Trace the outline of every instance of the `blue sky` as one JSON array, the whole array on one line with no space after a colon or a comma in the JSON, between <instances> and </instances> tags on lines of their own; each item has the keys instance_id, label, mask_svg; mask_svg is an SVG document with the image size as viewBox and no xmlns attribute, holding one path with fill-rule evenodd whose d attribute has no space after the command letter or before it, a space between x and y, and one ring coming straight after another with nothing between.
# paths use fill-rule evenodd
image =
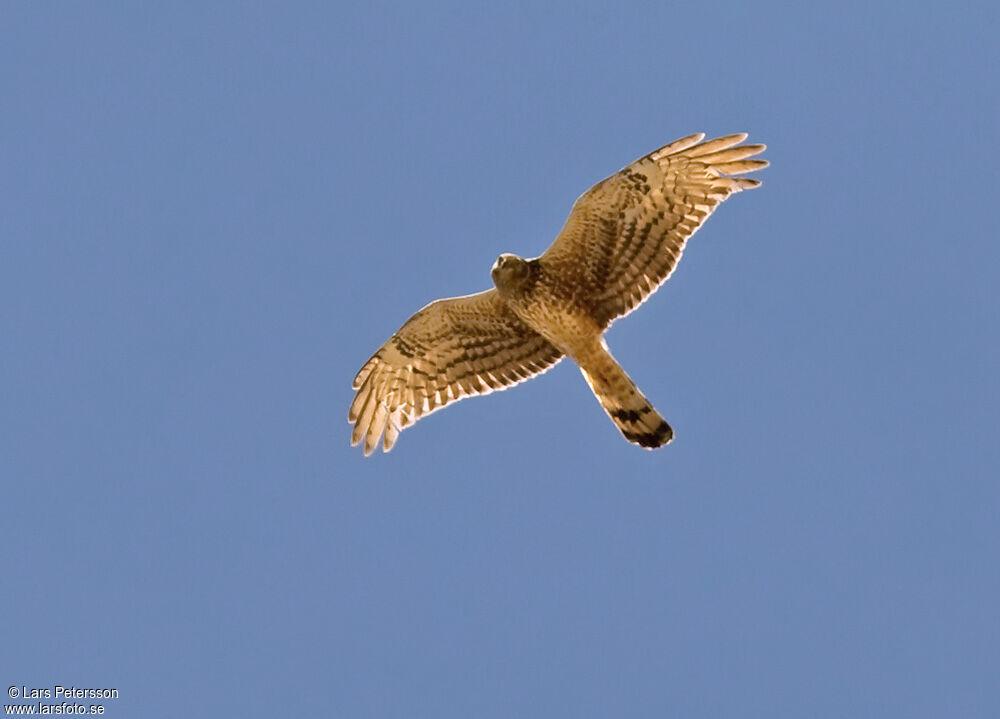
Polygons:
<instances>
[{"instance_id":1,"label":"blue sky","mask_svg":"<svg viewBox=\"0 0 1000 719\"><path fill-rule=\"evenodd\" d=\"M998 361L995 213L1000 120L995 5L720 3L707 4L239 4L9 3L0 24L0 463L3 503L0 679L14 686L117 687L107 716L509 717L514 716L991 717L1000 712ZM763 188L730 199L694 239L671 282L607 335L612 351L677 432L669 448L645 453L622 440L570 362L519 388L457 405L404 432L394 452L365 459L350 446L346 415L354 372L409 315L432 299L483 290L500 251L532 256L547 248L579 193L638 156L693 131L744 132L769 145Z\"/></svg>"}]
</instances>

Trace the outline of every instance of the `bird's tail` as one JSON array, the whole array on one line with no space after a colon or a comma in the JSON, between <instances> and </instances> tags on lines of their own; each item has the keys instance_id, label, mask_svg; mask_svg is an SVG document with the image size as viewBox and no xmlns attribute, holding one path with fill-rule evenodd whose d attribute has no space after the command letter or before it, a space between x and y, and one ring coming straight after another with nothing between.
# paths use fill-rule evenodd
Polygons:
<instances>
[{"instance_id":1,"label":"bird's tail","mask_svg":"<svg viewBox=\"0 0 1000 719\"><path fill-rule=\"evenodd\" d=\"M628 441L649 449L657 448L670 442L673 437L673 432L670 426L643 395L610 353L602 340L599 346L578 359L584 377L603 408Z\"/></svg>"}]
</instances>

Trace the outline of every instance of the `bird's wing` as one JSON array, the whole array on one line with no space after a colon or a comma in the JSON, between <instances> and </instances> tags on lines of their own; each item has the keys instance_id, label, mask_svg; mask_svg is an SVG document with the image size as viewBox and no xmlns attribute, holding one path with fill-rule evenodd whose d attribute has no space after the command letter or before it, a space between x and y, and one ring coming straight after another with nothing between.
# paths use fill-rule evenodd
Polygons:
<instances>
[{"instance_id":1,"label":"bird's wing","mask_svg":"<svg viewBox=\"0 0 1000 719\"><path fill-rule=\"evenodd\" d=\"M546 370L562 359L562 353L518 318L495 289L477 294L435 301L417 312L368 360L355 377L353 387L358 391L349 411L349 421L353 423L352 446L364 439L364 451L367 456L374 450L384 429L383 451L390 451L401 431L424 416L459 399L506 388Z\"/></svg>"},{"instance_id":2,"label":"bird's wing","mask_svg":"<svg viewBox=\"0 0 1000 719\"><path fill-rule=\"evenodd\" d=\"M757 180L736 176L767 167L766 160L747 159L765 150L762 144L739 145L748 137L742 133L703 142L703 132L677 140L649 154L591 188L577 200L560 235L541 257L542 262L577 275L576 280L590 292L594 317L605 324L637 307L669 277L679 260L685 244L717 206L731 194L760 185Z\"/></svg>"}]
</instances>

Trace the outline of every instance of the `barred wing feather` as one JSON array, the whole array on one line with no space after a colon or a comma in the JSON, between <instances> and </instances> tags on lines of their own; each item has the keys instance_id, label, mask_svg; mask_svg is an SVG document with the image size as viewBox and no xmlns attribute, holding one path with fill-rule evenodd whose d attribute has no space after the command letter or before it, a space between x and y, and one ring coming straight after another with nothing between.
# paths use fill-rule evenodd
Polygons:
<instances>
[{"instance_id":1,"label":"barred wing feather","mask_svg":"<svg viewBox=\"0 0 1000 719\"><path fill-rule=\"evenodd\" d=\"M390 451L401 431L426 415L462 398L504 389L547 370L561 359L562 353L519 319L506 305L494 288L478 294L435 301L416 313L366 362L354 379L353 386L357 393L349 411L349 421L353 423L352 446L364 440L364 451L367 456L375 449L384 430L383 451Z\"/></svg>"}]
</instances>

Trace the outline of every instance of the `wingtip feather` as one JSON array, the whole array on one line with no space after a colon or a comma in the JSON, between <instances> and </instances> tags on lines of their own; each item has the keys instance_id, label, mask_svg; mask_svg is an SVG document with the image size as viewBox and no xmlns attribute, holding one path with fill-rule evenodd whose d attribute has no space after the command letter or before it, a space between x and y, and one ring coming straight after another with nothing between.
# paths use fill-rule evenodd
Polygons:
<instances>
[{"instance_id":1,"label":"wingtip feather","mask_svg":"<svg viewBox=\"0 0 1000 719\"><path fill-rule=\"evenodd\" d=\"M728 174L733 174L758 171L768 167L770 163L766 160L756 159L751 160L739 160L723 163L713 164L713 169L721 173Z\"/></svg>"},{"instance_id":2,"label":"wingtip feather","mask_svg":"<svg viewBox=\"0 0 1000 719\"><path fill-rule=\"evenodd\" d=\"M379 402L376 408L370 425L366 434L365 443L365 452L366 456L370 455L378 445L382 437L388 417L388 412L384 402Z\"/></svg>"},{"instance_id":3,"label":"wingtip feather","mask_svg":"<svg viewBox=\"0 0 1000 719\"><path fill-rule=\"evenodd\" d=\"M705 133L699 132L676 140L662 147L651 154L652 159L659 160L664 157L683 151L695 146L704 139Z\"/></svg>"},{"instance_id":4,"label":"wingtip feather","mask_svg":"<svg viewBox=\"0 0 1000 719\"><path fill-rule=\"evenodd\" d=\"M709 153L701 153L697 155L691 155L701 163L714 165L728 162L741 160L758 154L764 151L765 146L758 144L752 144L748 145L742 145L720 149Z\"/></svg>"},{"instance_id":5,"label":"wingtip feather","mask_svg":"<svg viewBox=\"0 0 1000 719\"><path fill-rule=\"evenodd\" d=\"M714 152L730 148L748 139L748 133L736 133L719 137L700 144L690 149L686 154L690 157L694 157L701 158Z\"/></svg>"},{"instance_id":6,"label":"wingtip feather","mask_svg":"<svg viewBox=\"0 0 1000 719\"><path fill-rule=\"evenodd\" d=\"M740 177L741 178L728 178L734 185L733 192L738 192L744 190L753 189L758 187L762 184L760 180Z\"/></svg>"}]
</instances>

